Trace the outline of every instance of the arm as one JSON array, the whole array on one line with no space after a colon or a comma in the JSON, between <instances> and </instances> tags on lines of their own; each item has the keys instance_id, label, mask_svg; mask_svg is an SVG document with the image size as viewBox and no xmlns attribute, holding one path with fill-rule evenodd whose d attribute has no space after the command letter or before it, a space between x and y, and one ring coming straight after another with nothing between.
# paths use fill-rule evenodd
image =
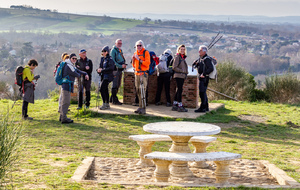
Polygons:
<instances>
[{"instance_id":1,"label":"arm","mask_svg":"<svg viewBox=\"0 0 300 190\"><path fill-rule=\"evenodd\" d=\"M213 70L213 68L212 63L210 58L206 58L204 61L205 67L205 75L209 75Z\"/></svg>"},{"instance_id":2,"label":"arm","mask_svg":"<svg viewBox=\"0 0 300 190\"><path fill-rule=\"evenodd\" d=\"M93 69L93 65L92 60L89 60L88 66L89 64L89 69L84 71L86 71L86 74L87 72L90 76L91 74Z\"/></svg>"},{"instance_id":3,"label":"arm","mask_svg":"<svg viewBox=\"0 0 300 190\"><path fill-rule=\"evenodd\" d=\"M110 53L110 55L112 59L113 60L115 65L117 66L115 67L122 68L122 65L117 62L117 56L116 58L117 54L117 53L115 49L113 48Z\"/></svg>"}]
</instances>

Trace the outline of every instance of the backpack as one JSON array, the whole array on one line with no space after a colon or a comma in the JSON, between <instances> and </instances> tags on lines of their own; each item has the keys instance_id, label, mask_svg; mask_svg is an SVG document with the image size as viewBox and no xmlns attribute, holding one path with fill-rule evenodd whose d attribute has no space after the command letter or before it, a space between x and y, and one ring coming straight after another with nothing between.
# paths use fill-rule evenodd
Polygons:
<instances>
[{"instance_id":1,"label":"backpack","mask_svg":"<svg viewBox=\"0 0 300 190\"><path fill-rule=\"evenodd\" d=\"M167 63L168 57L171 55L167 54L163 54L159 56L159 65L158 63L157 68L159 73L164 73L169 72L169 68L167 67Z\"/></svg>"},{"instance_id":2,"label":"backpack","mask_svg":"<svg viewBox=\"0 0 300 190\"><path fill-rule=\"evenodd\" d=\"M156 64L157 66L159 62L159 58L156 56L155 52L146 50L144 50L143 55L144 59L145 57L145 52L148 51L150 55L150 63L149 70L146 72L150 75L152 75L155 71Z\"/></svg>"},{"instance_id":3,"label":"backpack","mask_svg":"<svg viewBox=\"0 0 300 190\"><path fill-rule=\"evenodd\" d=\"M22 77L24 68L23 66L18 66L15 71L15 84L16 84L21 87L22 87L23 83L23 75Z\"/></svg>"},{"instance_id":4,"label":"backpack","mask_svg":"<svg viewBox=\"0 0 300 190\"><path fill-rule=\"evenodd\" d=\"M57 67L57 71L55 75L55 81L58 85L62 85L64 83L71 83L73 82L69 80L69 76L68 75L65 77L61 76L63 75L63 69L66 64L66 62L61 62L58 68Z\"/></svg>"}]
</instances>

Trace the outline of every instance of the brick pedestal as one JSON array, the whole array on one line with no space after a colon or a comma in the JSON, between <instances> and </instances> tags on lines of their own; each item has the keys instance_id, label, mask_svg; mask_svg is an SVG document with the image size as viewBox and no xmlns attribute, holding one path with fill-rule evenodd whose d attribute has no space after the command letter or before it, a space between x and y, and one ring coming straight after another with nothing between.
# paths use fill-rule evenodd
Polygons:
<instances>
[{"instance_id":1,"label":"brick pedestal","mask_svg":"<svg viewBox=\"0 0 300 190\"><path fill-rule=\"evenodd\" d=\"M198 106L199 92L198 85L199 87L199 81L195 72L192 73L190 67L189 69L189 73L190 73L185 81L183 86L182 101L184 106L188 108L195 108ZM128 69L128 70L124 72L124 86L123 103L126 104L131 104L134 102L136 93L135 86L135 77L134 73L132 69ZM157 88L157 75L153 75L149 76L148 87L148 102L149 104L153 104L155 103L155 99ZM175 79L171 79L170 90L171 101L175 100L174 99L176 88L176 83ZM161 102L166 105L165 89L164 91L164 87L161 96Z\"/></svg>"}]
</instances>

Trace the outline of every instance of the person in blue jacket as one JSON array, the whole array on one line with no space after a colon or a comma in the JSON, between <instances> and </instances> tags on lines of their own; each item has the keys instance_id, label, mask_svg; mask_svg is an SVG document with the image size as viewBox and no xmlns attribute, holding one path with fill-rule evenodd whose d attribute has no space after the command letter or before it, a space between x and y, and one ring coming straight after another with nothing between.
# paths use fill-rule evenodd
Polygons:
<instances>
[{"instance_id":1,"label":"person in blue jacket","mask_svg":"<svg viewBox=\"0 0 300 190\"><path fill-rule=\"evenodd\" d=\"M104 46L102 49L102 55L99 67L97 70L97 71L101 78L100 89L101 96L103 101L103 105L99 108L102 110L110 109L109 101L109 97L108 86L111 81L113 81L114 77L113 73L115 64L112 58L109 53L109 48L108 46Z\"/></svg>"},{"instance_id":2,"label":"person in blue jacket","mask_svg":"<svg viewBox=\"0 0 300 190\"><path fill-rule=\"evenodd\" d=\"M62 97L60 111L60 116L59 120L60 120L62 124L71 123L74 121L69 118L67 118L68 109L70 105L71 93L73 92L74 88L74 82L76 77L85 76L85 80L89 81L89 75L85 72L78 69L74 66L77 60L76 54L72 53L69 57L67 56L65 60L65 64L63 69L62 70L62 76L63 78L68 76L70 81L72 82L68 83L63 83L62 86L62 90L61 95Z\"/></svg>"}]
</instances>

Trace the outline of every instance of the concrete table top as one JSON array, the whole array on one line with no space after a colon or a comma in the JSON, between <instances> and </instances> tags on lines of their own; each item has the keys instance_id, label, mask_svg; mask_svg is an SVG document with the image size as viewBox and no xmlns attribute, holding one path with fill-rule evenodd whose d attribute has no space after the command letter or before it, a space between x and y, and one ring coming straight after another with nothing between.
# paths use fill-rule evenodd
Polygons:
<instances>
[{"instance_id":1,"label":"concrete table top","mask_svg":"<svg viewBox=\"0 0 300 190\"><path fill-rule=\"evenodd\" d=\"M218 134L221 130L219 126L214 125L206 123L188 122L174 121L170 121L172 122L159 122L147 124L143 126L143 130L151 133L175 136L198 136L211 135Z\"/></svg>"}]
</instances>

